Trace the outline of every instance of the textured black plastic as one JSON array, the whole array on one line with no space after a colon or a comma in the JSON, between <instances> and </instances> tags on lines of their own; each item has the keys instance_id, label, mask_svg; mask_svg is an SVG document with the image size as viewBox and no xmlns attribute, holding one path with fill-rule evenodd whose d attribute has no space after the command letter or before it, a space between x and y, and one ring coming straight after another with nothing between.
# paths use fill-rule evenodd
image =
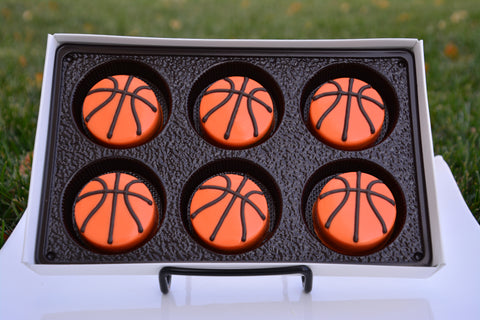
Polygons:
<instances>
[{"instance_id":1,"label":"textured black plastic","mask_svg":"<svg viewBox=\"0 0 480 320\"><path fill-rule=\"evenodd\" d=\"M262 262L383 264L400 265L429 265L432 260L419 130L414 59L409 51L396 50L344 51L286 49L135 47L64 45L56 53L46 161L36 253L37 263L52 264L218 262ZM196 173L214 163L222 162L234 166L237 160L242 172L250 173L250 162L261 168L273 179L276 198L275 213L279 220L270 237L257 248L240 254L224 254L209 250L191 236L182 220L183 196L187 181ZM149 241L135 250L119 254L103 254L83 246L71 231L71 211L63 205L85 169L98 163L112 162L110 169L123 169L123 163L131 163L127 171L134 172L161 185L163 216L159 228ZM307 209L310 193L326 174L349 169L349 163L375 173L381 168L380 176L399 188L396 197L402 201L401 218L396 227L395 235L388 245L371 254L360 256L344 255L333 251L322 244L311 230ZM168 118L161 132L149 142L133 148L119 149L105 147L92 141L78 124L78 95L86 89L78 87L105 64L123 64L132 65L141 64L154 71L145 77L152 83L159 74L158 88L168 105ZM347 71L349 65L374 70L394 93L389 111L389 128L385 128L381 141L369 148L357 151L338 150L324 144L312 135L305 123L303 117L307 92L326 67L337 71L336 64ZM221 70L223 65L250 65L263 71L262 85L273 88L282 112L276 123L273 135L259 145L244 150L228 150L213 145L204 140L196 130L191 118L196 84L206 74L217 74L210 69Z\"/></svg>"}]
</instances>

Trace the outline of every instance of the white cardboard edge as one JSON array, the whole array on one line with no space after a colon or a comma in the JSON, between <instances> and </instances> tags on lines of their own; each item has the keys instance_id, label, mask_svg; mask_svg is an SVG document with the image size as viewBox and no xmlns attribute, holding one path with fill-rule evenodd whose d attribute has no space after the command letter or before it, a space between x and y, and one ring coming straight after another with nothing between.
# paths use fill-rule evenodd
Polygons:
<instances>
[{"instance_id":1,"label":"white cardboard edge","mask_svg":"<svg viewBox=\"0 0 480 320\"><path fill-rule=\"evenodd\" d=\"M28 205L25 213L27 217L22 262L33 271L39 274L46 275L156 275L163 266L172 265L199 268L238 268L239 264L223 263L179 263L169 264L155 263L121 264L67 265L47 265L35 263L35 247L41 199L41 187L43 183L43 171L45 163L46 149L49 122L55 55L57 48L65 43L80 44L89 44L132 45L174 47L213 47L217 46L258 48L268 47L348 49L411 49L415 56L417 84L419 89L418 96L422 143L430 219L432 242L436 244L440 238L438 221L433 168L433 150L426 92L422 42L416 39L381 39L329 40L271 40L175 39L73 34L55 34L48 36L43 80L33 159ZM408 266L332 264L304 264L311 268L315 275L340 276L397 277L428 278L441 268L443 261L440 244L433 246L433 265L428 267ZM242 268L252 268L297 265L300 263L279 263L275 264L255 263L241 263Z\"/></svg>"},{"instance_id":2,"label":"white cardboard edge","mask_svg":"<svg viewBox=\"0 0 480 320\"><path fill-rule=\"evenodd\" d=\"M335 48L339 49L354 48L359 49L363 48L390 49L399 49L412 48L418 43L418 39L402 38L395 39L389 38L361 39L350 39L330 40L326 39L316 40L303 40L249 39L197 39L175 38L155 38L107 35L64 34L58 33L53 35L59 45L69 43L82 44L127 45L160 46L165 47L213 47L217 46L236 47L263 48L267 47L282 48Z\"/></svg>"},{"instance_id":3,"label":"white cardboard edge","mask_svg":"<svg viewBox=\"0 0 480 320\"><path fill-rule=\"evenodd\" d=\"M397 266L377 265L326 264L292 263L140 263L138 264L109 264L87 265L46 265L36 264L27 266L37 274L46 276L55 275L83 276L88 275L157 275L163 267L171 266L180 267L206 269L237 269L270 268L292 266L304 265L310 268L315 276L336 276L359 277L392 278L417 278L419 279L431 277L440 267Z\"/></svg>"},{"instance_id":4,"label":"white cardboard edge","mask_svg":"<svg viewBox=\"0 0 480 320\"><path fill-rule=\"evenodd\" d=\"M54 65L55 52L59 44L52 35L48 35L42 86L36 133L33 156L29 193L27 207L24 214L27 216L25 232L25 241L22 262L32 266L35 262L35 250L41 199L41 194L43 182L43 175L45 164L46 151L50 116L50 111Z\"/></svg>"},{"instance_id":5,"label":"white cardboard edge","mask_svg":"<svg viewBox=\"0 0 480 320\"><path fill-rule=\"evenodd\" d=\"M433 141L431 129L426 81L423 45L423 41L420 40L413 48L413 53L415 56L415 63L416 71L418 108L420 123L420 131L423 159L423 165L426 184L426 193L428 206L430 231L432 250L432 265L442 265L445 263L443 254L438 213L438 201L436 191L436 185L434 169L434 158Z\"/></svg>"}]
</instances>

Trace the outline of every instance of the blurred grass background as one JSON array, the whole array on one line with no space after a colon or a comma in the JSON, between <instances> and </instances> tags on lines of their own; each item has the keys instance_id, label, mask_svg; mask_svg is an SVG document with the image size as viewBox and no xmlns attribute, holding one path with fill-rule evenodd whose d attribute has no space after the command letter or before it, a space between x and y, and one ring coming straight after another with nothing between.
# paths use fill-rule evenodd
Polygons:
<instances>
[{"instance_id":1,"label":"blurred grass background","mask_svg":"<svg viewBox=\"0 0 480 320\"><path fill-rule=\"evenodd\" d=\"M198 38L322 39L345 38L400 37L424 39L428 92L435 152L442 155L450 166L467 203L476 218L480 223L480 173L479 168L480 128L480 6L477 0L406 0L324 1L251 0L229 1L200 0L136 0L77 1L55 0L1 0L0 5L0 248L9 236L26 207L47 36L48 33L87 33L138 36Z\"/></svg>"}]
</instances>

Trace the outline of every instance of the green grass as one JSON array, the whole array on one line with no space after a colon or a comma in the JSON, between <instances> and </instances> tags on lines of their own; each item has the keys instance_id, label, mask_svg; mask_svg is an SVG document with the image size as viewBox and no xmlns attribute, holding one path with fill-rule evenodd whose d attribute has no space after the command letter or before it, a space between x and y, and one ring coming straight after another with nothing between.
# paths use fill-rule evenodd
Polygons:
<instances>
[{"instance_id":1,"label":"green grass","mask_svg":"<svg viewBox=\"0 0 480 320\"><path fill-rule=\"evenodd\" d=\"M428 91L435 152L444 156L450 166L467 203L480 223L480 172L479 167L480 129L480 7L477 0L462 0L456 1L440 0L422 1L418 0L328 1L285 1L281 0L261 1L250 0L236 1L189 1L185 0L157 1L62 1L2 0L0 9L0 247L12 231L25 208L28 194L30 170L30 158L33 147L40 92L47 33L88 33L164 37L213 38L283 38L300 39L393 37L408 37L424 39Z\"/></svg>"}]
</instances>

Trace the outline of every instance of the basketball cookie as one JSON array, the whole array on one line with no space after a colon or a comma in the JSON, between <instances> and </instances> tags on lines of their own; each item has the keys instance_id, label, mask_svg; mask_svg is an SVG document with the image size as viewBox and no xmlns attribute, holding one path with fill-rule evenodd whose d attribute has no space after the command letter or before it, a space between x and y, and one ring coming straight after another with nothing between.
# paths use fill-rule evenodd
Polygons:
<instances>
[{"instance_id":1,"label":"basketball cookie","mask_svg":"<svg viewBox=\"0 0 480 320\"><path fill-rule=\"evenodd\" d=\"M130 147L139 145L149 140L158 132L163 121L163 111L153 90L147 83L136 77L129 75L114 75L101 80L90 89L83 103L82 112L82 118L86 128L93 138L105 145L116 147Z\"/></svg>"},{"instance_id":2,"label":"basketball cookie","mask_svg":"<svg viewBox=\"0 0 480 320\"><path fill-rule=\"evenodd\" d=\"M156 227L158 220L158 212L156 204L148 187L140 179L125 173L115 172L98 176L88 182L78 194L74 202L73 213L74 223L82 239L90 245L105 252L119 252L128 250L136 247L147 239Z\"/></svg>"},{"instance_id":3,"label":"basketball cookie","mask_svg":"<svg viewBox=\"0 0 480 320\"><path fill-rule=\"evenodd\" d=\"M251 179L244 175L228 173L230 174L221 174L210 178L202 183L192 195L189 206L189 218L194 231L201 241L211 248L230 253L248 250L260 243L268 230L270 217L266 196L260 187Z\"/></svg>"},{"instance_id":4,"label":"basketball cookie","mask_svg":"<svg viewBox=\"0 0 480 320\"><path fill-rule=\"evenodd\" d=\"M215 144L230 148L243 148L255 145L265 139L274 128L275 115L275 111L272 99L269 93L262 85L255 81L246 77L236 76L232 76L217 81L210 85L202 94L199 101L199 121L202 133Z\"/></svg>"},{"instance_id":5,"label":"basketball cookie","mask_svg":"<svg viewBox=\"0 0 480 320\"><path fill-rule=\"evenodd\" d=\"M348 172L336 176L326 183L319 195L313 209L313 217L315 232L323 243L332 249L344 254L355 255L366 254L385 244L392 235L397 214L396 205L392 192L383 182L372 175L360 172Z\"/></svg>"},{"instance_id":6,"label":"basketball cookie","mask_svg":"<svg viewBox=\"0 0 480 320\"><path fill-rule=\"evenodd\" d=\"M385 106L383 101L378 92L368 84L358 79L352 78L338 78L327 82L321 85L313 95L310 102L309 115L309 123L314 132L321 140L334 147L347 150L357 150L370 146L376 141L380 134L385 118Z\"/></svg>"}]
</instances>

